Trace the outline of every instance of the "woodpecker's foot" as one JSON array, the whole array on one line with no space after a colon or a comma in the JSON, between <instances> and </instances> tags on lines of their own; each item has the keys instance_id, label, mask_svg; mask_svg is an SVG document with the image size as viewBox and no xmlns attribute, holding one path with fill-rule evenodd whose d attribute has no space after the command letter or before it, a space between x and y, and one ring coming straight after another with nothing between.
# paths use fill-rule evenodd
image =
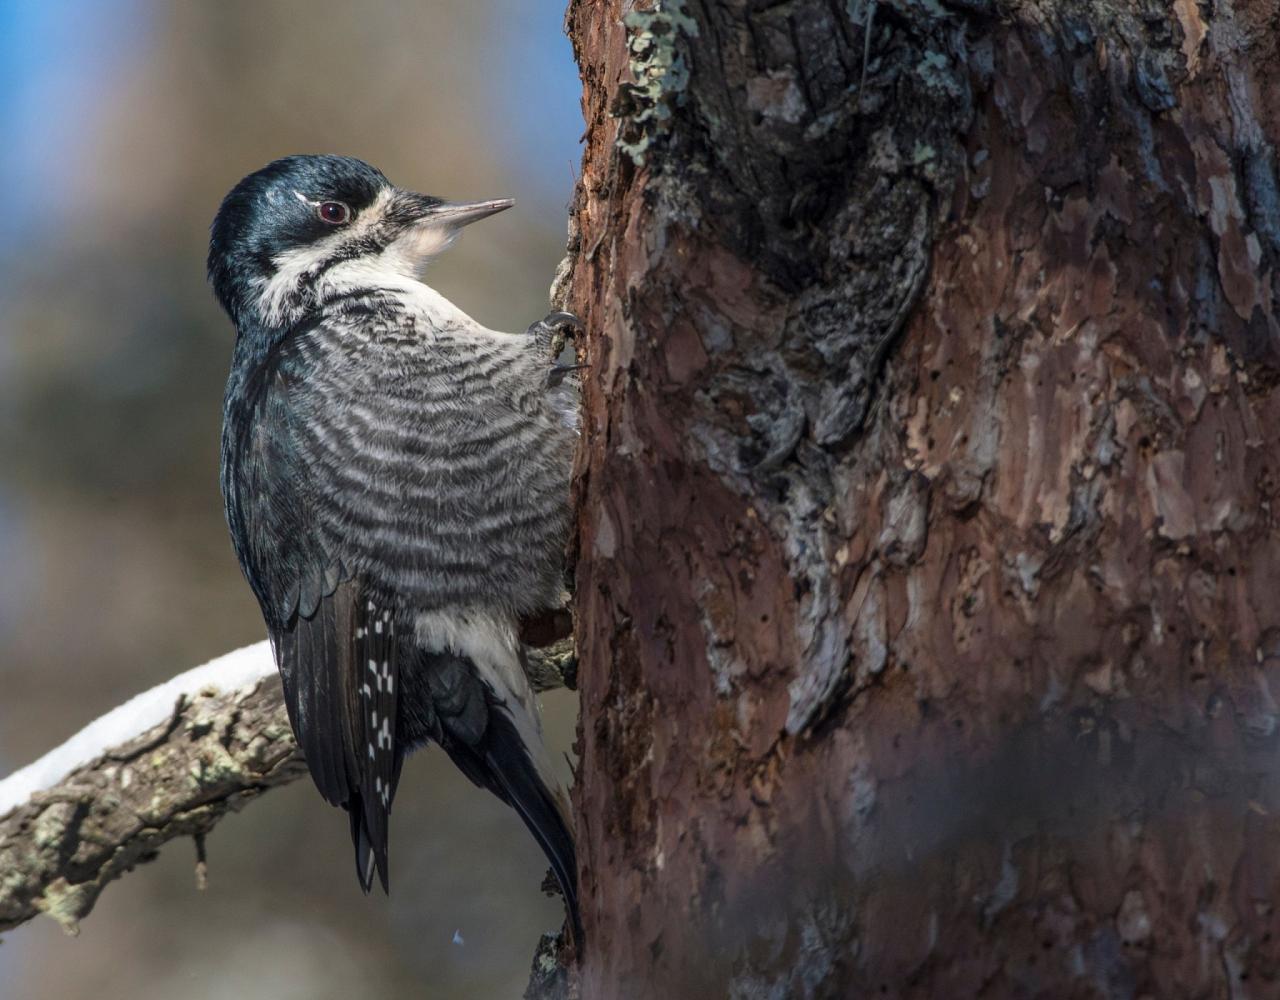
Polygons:
<instances>
[{"instance_id":1,"label":"woodpecker's foot","mask_svg":"<svg viewBox=\"0 0 1280 1000\"><path fill-rule=\"evenodd\" d=\"M548 388L555 388L561 384L567 375L586 369L588 366L584 364L575 364L571 365L555 364L548 370L546 382Z\"/></svg>"},{"instance_id":2,"label":"woodpecker's foot","mask_svg":"<svg viewBox=\"0 0 1280 1000\"><path fill-rule=\"evenodd\" d=\"M580 318L571 313L563 311L554 311L528 327L527 334L536 337L548 346L548 352L553 360L558 360L570 338L575 338L586 330Z\"/></svg>"},{"instance_id":3,"label":"woodpecker's foot","mask_svg":"<svg viewBox=\"0 0 1280 1000\"><path fill-rule=\"evenodd\" d=\"M568 375L586 369L586 365L582 363L583 345L578 336L585 331L584 323L575 315L564 311L554 311L530 326L526 332L537 339L539 344L545 348L551 362L546 381L547 388L554 388L560 385ZM571 356L566 356L571 338L573 342Z\"/></svg>"}]
</instances>

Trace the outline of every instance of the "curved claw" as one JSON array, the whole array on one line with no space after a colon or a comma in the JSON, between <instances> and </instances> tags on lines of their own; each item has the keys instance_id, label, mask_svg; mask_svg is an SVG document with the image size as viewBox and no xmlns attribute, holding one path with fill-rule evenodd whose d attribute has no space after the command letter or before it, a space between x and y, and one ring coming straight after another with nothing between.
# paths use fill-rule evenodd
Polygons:
<instances>
[{"instance_id":1,"label":"curved claw","mask_svg":"<svg viewBox=\"0 0 1280 1000\"><path fill-rule=\"evenodd\" d=\"M543 322L557 329L567 328L581 333L585 328L583 322L577 315L566 311L555 311L544 317Z\"/></svg>"},{"instance_id":2,"label":"curved claw","mask_svg":"<svg viewBox=\"0 0 1280 1000\"><path fill-rule=\"evenodd\" d=\"M571 365L557 364L551 367L548 371L547 380L547 387L554 388L560 385L566 376L574 372L585 370L590 366L583 364L575 364Z\"/></svg>"},{"instance_id":3,"label":"curved claw","mask_svg":"<svg viewBox=\"0 0 1280 1000\"><path fill-rule=\"evenodd\" d=\"M526 333L530 335L536 335L543 332L554 334L563 331L582 332L585 328L581 319L574 314L564 311L554 311L529 326Z\"/></svg>"}]
</instances>

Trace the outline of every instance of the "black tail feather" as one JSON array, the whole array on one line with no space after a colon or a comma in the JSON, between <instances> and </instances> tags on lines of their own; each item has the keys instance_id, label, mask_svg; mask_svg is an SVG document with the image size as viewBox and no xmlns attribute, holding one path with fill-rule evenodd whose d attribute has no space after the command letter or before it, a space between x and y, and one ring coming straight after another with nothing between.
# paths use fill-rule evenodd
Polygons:
<instances>
[{"instance_id":1,"label":"black tail feather","mask_svg":"<svg viewBox=\"0 0 1280 1000\"><path fill-rule=\"evenodd\" d=\"M576 853L573 836L550 790L540 777L508 712L501 705L493 704L490 709L488 724L481 746L471 747L457 741L445 739L443 747L459 769L478 785L487 788L513 807L542 849L552 869L566 901L575 940L581 946L583 938L578 899Z\"/></svg>"},{"instance_id":2,"label":"black tail feather","mask_svg":"<svg viewBox=\"0 0 1280 1000\"><path fill-rule=\"evenodd\" d=\"M454 652L417 650L414 666L401 669L402 686L398 724L398 744L406 749L436 741L466 777L513 807L546 855L565 898L575 938L581 947L582 935L579 913L575 847L567 815L561 810L553 789L541 775L534 757L542 748L526 746L525 739L538 739L536 719L518 720L512 713L526 710L518 703L509 704L486 682L472 661Z\"/></svg>"},{"instance_id":3,"label":"black tail feather","mask_svg":"<svg viewBox=\"0 0 1280 1000\"><path fill-rule=\"evenodd\" d=\"M544 851L564 895L572 922L575 941L583 941L578 898L576 851L573 836L549 789L542 780L522 743L515 726L505 709L498 707L491 712L486 751L486 759L510 802Z\"/></svg>"},{"instance_id":4,"label":"black tail feather","mask_svg":"<svg viewBox=\"0 0 1280 1000\"><path fill-rule=\"evenodd\" d=\"M388 856L384 853L380 858L376 855L374 845L365 822L365 812L360 796L356 794L345 806L349 816L352 840L354 849L357 878L364 893L368 894L372 889L375 871L378 875L384 892L389 892L389 871Z\"/></svg>"}]
</instances>

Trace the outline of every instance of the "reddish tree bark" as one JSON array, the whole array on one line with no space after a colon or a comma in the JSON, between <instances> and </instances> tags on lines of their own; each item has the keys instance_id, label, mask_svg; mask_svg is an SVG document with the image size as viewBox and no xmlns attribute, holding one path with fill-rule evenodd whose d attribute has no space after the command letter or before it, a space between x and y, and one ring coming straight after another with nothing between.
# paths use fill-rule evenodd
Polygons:
<instances>
[{"instance_id":1,"label":"reddish tree bark","mask_svg":"<svg viewBox=\"0 0 1280 1000\"><path fill-rule=\"evenodd\" d=\"M567 300L592 330L579 487L578 620L582 714L578 816L587 939L580 988L584 997L1274 996L1280 989L1280 793L1276 773L1280 651L1280 561L1272 503L1280 487L1280 327L1277 322L1280 213L1274 146L1280 135L1280 22L1275 0L895 0L670 0L646 4L574 0L568 22L584 78L587 146L575 212Z\"/></svg>"}]
</instances>

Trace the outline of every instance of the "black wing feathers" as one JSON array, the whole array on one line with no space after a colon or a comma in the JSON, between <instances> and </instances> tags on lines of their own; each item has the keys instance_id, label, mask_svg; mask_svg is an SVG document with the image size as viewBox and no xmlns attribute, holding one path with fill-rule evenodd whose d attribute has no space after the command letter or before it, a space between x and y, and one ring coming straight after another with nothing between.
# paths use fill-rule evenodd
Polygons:
<instances>
[{"instance_id":1,"label":"black wing feathers","mask_svg":"<svg viewBox=\"0 0 1280 1000\"><path fill-rule=\"evenodd\" d=\"M294 380L289 371L287 354L253 368L240 383L233 376L224 405L221 478L227 517L239 562L260 604L269 629L281 632L291 627L293 616L301 610L300 619L311 619L316 613L320 598L331 593L343 574L341 562L326 552L324 538L312 528L313 517L307 502L308 456L302 454L293 428L297 418L287 391Z\"/></svg>"},{"instance_id":2,"label":"black wing feathers","mask_svg":"<svg viewBox=\"0 0 1280 1000\"><path fill-rule=\"evenodd\" d=\"M357 580L339 583L330 595L321 597L311 618L296 617L292 629L277 634L276 646L291 723L316 786L327 801L349 810L358 876L364 891L370 891L375 867L385 891L388 886L388 819L400 767L395 740L399 680L395 616L390 609L370 598Z\"/></svg>"},{"instance_id":3,"label":"black wing feathers","mask_svg":"<svg viewBox=\"0 0 1280 1000\"><path fill-rule=\"evenodd\" d=\"M342 805L348 800L352 787L344 736L347 725L340 678L350 671L350 638L339 634L336 620L343 615L339 606L349 602L351 595L346 591L337 591L329 599L324 600L311 618L296 618L291 629L278 633L276 645L290 720L312 777L323 797L332 805Z\"/></svg>"},{"instance_id":4,"label":"black wing feathers","mask_svg":"<svg viewBox=\"0 0 1280 1000\"><path fill-rule=\"evenodd\" d=\"M388 852L388 820L398 778L399 762L395 740L399 678L395 616L390 608L366 595L359 601L353 633L354 655L353 678L349 690L353 697L351 702L352 742L359 799L348 806L352 813L353 833L356 829L356 812L361 814L363 840L373 856L384 891L389 889ZM368 857L362 854L362 839L358 835L355 839L358 873L366 893L370 888Z\"/></svg>"}]
</instances>

